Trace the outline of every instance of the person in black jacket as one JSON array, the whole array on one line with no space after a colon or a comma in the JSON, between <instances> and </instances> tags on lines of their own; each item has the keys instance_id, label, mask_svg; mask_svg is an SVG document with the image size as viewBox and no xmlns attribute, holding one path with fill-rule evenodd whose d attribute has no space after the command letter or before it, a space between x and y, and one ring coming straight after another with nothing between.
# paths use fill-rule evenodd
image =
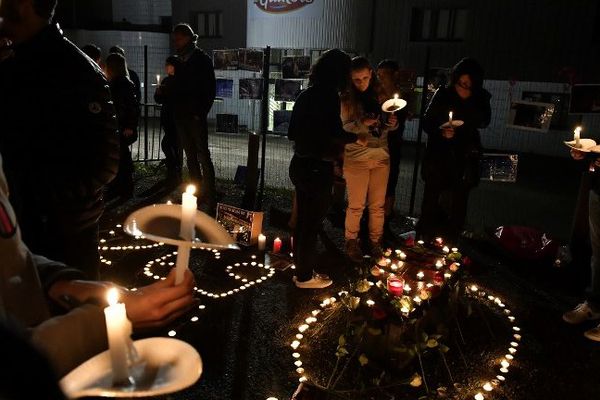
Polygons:
<instances>
[{"instance_id":1,"label":"person in black jacket","mask_svg":"<svg viewBox=\"0 0 600 400\"><path fill-rule=\"evenodd\" d=\"M127 65L124 57L117 53L112 53L106 59L106 75L109 82L112 97L116 112L119 130L120 146L120 157L118 173L114 180L109 184L108 197L120 196L122 200L130 199L133 195L134 189L133 177L134 167L129 146L137 140L138 133L137 132L140 110L136 97L134 85L128 77Z\"/></svg>"},{"instance_id":2,"label":"person in black jacket","mask_svg":"<svg viewBox=\"0 0 600 400\"><path fill-rule=\"evenodd\" d=\"M135 89L136 98L139 103L143 103L144 99L142 99L140 78L136 72L128 67L127 70L129 78L134 85ZM109 50L109 55L114 53L119 54L125 58L126 58L125 51L122 47L114 45Z\"/></svg>"},{"instance_id":3,"label":"person in black jacket","mask_svg":"<svg viewBox=\"0 0 600 400\"><path fill-rule=\"evenodd\" d=\"M5 0L1 4L0 43L10 44L10 48L0 50L3 55L0 65L0 150L4 156L6 174L11 190L10 199L20 221L24 240L30 249L37 253L84 270L89 278L97 278L99 265L98 242L98 221L104 209L102 188L115 176L118 164L119 146L115 113L106 79L100 69L73 44L64 37L58 26L50 24L56 0Z\"/></svg>"},{"instance_id":4,"label":"person in black jacket","mask_svg":"<svg viewBox=\"0 0 600 400\"><path fill-rule=\"evenodd\" d=\"M215 173L208 146L208 133L207 116L212 106L216 92L216 83L212 60L200 49L196 45L197 36L188 24L178 24L173 31L173 42L180 62L176 67L174 78L174 113L179 141L186 155L188 168L191 178L200 187L200 198L208 213L214 215L216 205L215 192Z\"/></svg>"},{"instance_id":5,"label":"person in black jacket","mask_svg":"<svg viewBox=\"0 0 600 400\"><path fill-rule=\"evenodd\" d=\"M587 178L589 178L590 186L588 205L589 233L592 255L590 262L591 269L590 284L586 294L586 300L582 303L576 306L574 309L563 314L563 320L568 323L573 324L579 324L588 321L600 319L600 153L600 146L595 146L596 152L586 153L575 149L571 150L571 156L576 160L587 161ZM600 325L599 325L584 332L584 336L591 340L600 341Z\"/></svg>"},{"instance_id":6,"label":"person in black jacket","mask_svg":"<svg viewBox=\"0 0 600 400\"><path fill-rule=\"evenodd\" d=\"M165 155L165 159L167 170L167 185L176 186L181 182L182 166L181 149L179 145L173 112L173 90L175 69L179 61L176 56L171 56L166 59L165 66L167 76L163 78L156 90L154 96L155 103L162 105L160 115L161 123L164 133L161 143L162 150Z\"/></svg>"},{"instance_id":7,"label":"person in black jacket","mask_svg":"<svg viewBox=\"0 0 600 400\"><path fill-rule=\"evenodd\" d=\"M483 88L483 68L472 58L465 58L453 67L450 81L448 87L442 87L436 91L424 115L424 130L428 134L427 147L423 161L422 174L425 183L421 214L417 230L420 236L427 238L437 235L445 235L451 239L456 239L461 232L465 223L469 193L479 182L479 166L482 150L479 129L487 127L491 119L490 93ZM453 113L454 128L442 125L449 122L449 112ZM444 193L448 194L449 204L442 204L441 199ZM465 122L460 126L455 125L458 120Z\"/></svg>"},{"instance_id":8,"label":"person in black jacket","mask_svg":"<svg viewBox=\"0 0 600 400\"><path fill-rule=\"evenodd\" d=\"M334 175L334 161L340 157L345 144L355 142L366 146L366 140L344 130L340 116L340 103L339 92L345 89L349 82L351 61L349 56L341 50L334 49L324 52L311 69L308 88L298 96L293 109L287 137L294 142L294 154L289 169L289 174L296 191L297 217L294 236L295 240L294 260L297 274L294 278L296 286L300 288L325 288L333 283L327 276L314 272L316 268L316 245L317 235L330 205Z\"/></svg>"}]
</instances>

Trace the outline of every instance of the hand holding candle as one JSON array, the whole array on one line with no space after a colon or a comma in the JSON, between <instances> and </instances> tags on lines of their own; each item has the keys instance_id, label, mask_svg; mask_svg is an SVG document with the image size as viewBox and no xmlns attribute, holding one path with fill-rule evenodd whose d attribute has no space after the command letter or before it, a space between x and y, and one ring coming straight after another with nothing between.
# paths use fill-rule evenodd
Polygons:
<instances>
[{"instance_id":1,"label":"hand holding candle","mask_svg":"<svg viewBox=\"0 0 600 400\"><path fill-rule=\"evenodd\" d=\"M118 302L119 296L117 288L110 288L107 293L107 299L109 306L104 309L108 341L112 367L113 385L121 385L130 383L129 365L128 358L130 342L130 336L132 332L132 326L126 315L125 305Z\"/></svg>"}]
</instances>

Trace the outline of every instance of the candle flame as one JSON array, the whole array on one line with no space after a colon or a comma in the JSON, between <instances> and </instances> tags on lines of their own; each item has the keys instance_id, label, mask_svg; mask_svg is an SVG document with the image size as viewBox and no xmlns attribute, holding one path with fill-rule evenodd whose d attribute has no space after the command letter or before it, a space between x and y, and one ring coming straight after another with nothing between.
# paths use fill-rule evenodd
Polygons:
<instances>
[{"instance_id":1,"label":"candle flame","mask_svg":"<svg viewBox=\"0 0 600 400\"><path fill-rule=\"evenodd\" d=\"M399 97L398 93L395 93L394 96L394 100L397 100Z\"/></svg>"},{"instance_id":2,"label":"candle flame","mask_svg":"<svg viewBox=\"0 0 600 400\"><path fill-rule=\"evenodd\" d=\"M107 301L110 306L113 306L118 303L119 297L119 293L117 289L116 288L112 288L107 291Z\"/></svg>"},{"instance_id":3,"label":"candle flame","mask_svg":"<svg viewBox=\"0 0 600 400\"><path fill-rule=\"evenodd\" d=\"M449 119L452 120L453 114L453 113L451 110L449 113Z\"/></svg>"},{"instance_id":4,"label":"candle flame","mask_svg":"<svg viewBox=\"0 0 600 400\"><path fill-rule=\"evenodd\" d=\"M194 195L196 191L196 187L193 185L191 184L186 187L186 193Z\"/></svg>"},{"instance_id":5,"label":"candle flame","mask_svg":"<svg viewBox=\"0 0 600 400\"><path fill-rule=\"evenodd\" d=\"M582 131L582 127L581 126L577 126L574 131L577 135L578 134Z\"/></svg>"}]
</instances>

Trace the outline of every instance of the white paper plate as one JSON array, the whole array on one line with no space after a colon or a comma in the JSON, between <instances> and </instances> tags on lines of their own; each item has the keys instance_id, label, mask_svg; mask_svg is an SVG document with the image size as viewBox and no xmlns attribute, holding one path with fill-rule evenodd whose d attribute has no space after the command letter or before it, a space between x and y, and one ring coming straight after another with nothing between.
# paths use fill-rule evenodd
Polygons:
<instances>
[{"instance_id":1,"label":"white paper plate","mask_svg":"<svg viewBox=\"0 0 600 400\"><path fill-rule=\"evenodd\" d=\"M451 128L449 127L456 128L462 126L464 123L464 121L460 120L452 120L452 126L450 126L450 122L448 121L441 125L439 128L442 129Z\"/></svg>"},{"instance_id":2,"label":"white paper plate","mask_svg":"<svg viewBox=\"0 0 600 400\"><path fill-rule=\"evenodd\" d=\"M575 140L569 141L565 141L564 144L568 147L579 151L586 152L599 152L596 150L592 150L596 147L596 143L594 140L590 139L580 139L580 147L576 147L575 144Z\"/></svg>"},{"instance_id":3,"label":"white paper plate","mask_svg":"<svg viewBox=\"0 0 600 400\"><path fill-rule=\"evenodd\" d=\"M156 396L176 392L193 385L201 376L203 368L201 357L195 349L185 342L171 338L154 337L133 342L142 362L132 368L132 375L136 384L129 387L113 387L110 355L108 350L95 356L82 364L67 375L60 381L60 385L67 398L94 397L141 397Z\"/></svg>"},{"instance_id":4,"label":"white paper plate","mask_svg":"<svg viewBox=\"0 0 600 400\"><path fill-rule=\"evenodd\" d=\"M392 113L400 110L406 107L407 103L405 100L401 99L389 99L382 104L382 111Z\"/></svg>"},{"instance_id":5,"label":"white paper plate","mask_svg":"<svg viewBox=\"0 0 600 400\"><path fill-rule=\"evenodd\" d=\"M155 204L137 210L128 216L123 225L125 232L133 236L138 236L158 242L166 243L178 246L186 244L194 248L217 249L235 249L239 251L239 247L221 224L205 213L197 211L195 217L195 239L189 242L181 239L179 233L182 210L179 204Z\"/></svg>"}]
</instances>

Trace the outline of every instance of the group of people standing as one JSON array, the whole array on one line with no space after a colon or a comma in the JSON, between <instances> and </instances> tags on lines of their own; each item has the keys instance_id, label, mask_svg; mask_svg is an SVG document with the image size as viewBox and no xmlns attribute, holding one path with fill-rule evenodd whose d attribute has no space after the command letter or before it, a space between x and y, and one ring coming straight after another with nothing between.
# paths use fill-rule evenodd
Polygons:
<instances>
[{"instance_id":1,"label":"group of people standing","mask_svg":"<svg viewBox=\"0 0 600 400\"><path fill-rule=\"evenodd\" d=\"M346 183L348 203L345 219L346 254L353 261L362 261L364 248L368 248L373 258L381 256L385 222L392 215L399 170L402 135L407 115L405 110L390 113L382 111L382 104L396 94L401 96L397 78L400 71L397 61L383 60L375 71L365 57L350 58L345 52L335 49L324 52L311 69L308 88L296 100L287 137L295 142L295 153L290 165L290 176L295 187L297 207L295 262L297 268L296 285L301 288L324 288L332 283L328 276L317 272L318 267L315 253L317 236L329 208L336 164L342 164L343 177ZM438 89L424 114L424 129L429 135L422 171L425 187L421 218L417 227L418 235L426 239L443 234L455 240L461 232L465 221L469 192L479 181L479 162L482 152L479 129L488 126L491 117L490 94L483 87L483 68L474 60L466 57L453 68L449 85ZM359 233L365 207L368 211L368 246L361 246ZM462 125L444 125L452 111L456 120L462 120Z\"/></svg>"}]
</instances>

